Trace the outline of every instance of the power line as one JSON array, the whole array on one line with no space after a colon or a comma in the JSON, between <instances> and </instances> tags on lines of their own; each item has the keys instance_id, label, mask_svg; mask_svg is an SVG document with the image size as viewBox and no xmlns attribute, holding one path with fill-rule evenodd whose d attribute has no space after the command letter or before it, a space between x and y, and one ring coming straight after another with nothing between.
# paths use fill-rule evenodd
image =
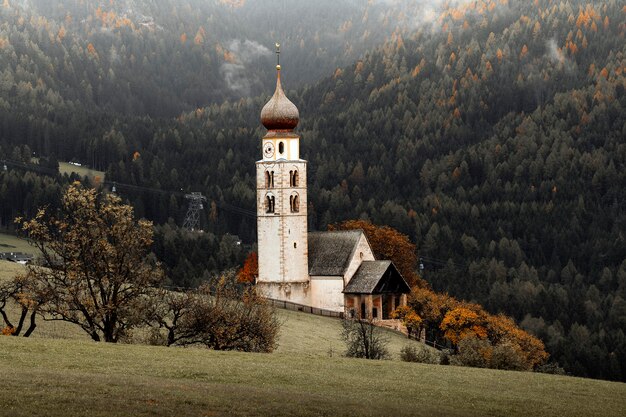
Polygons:
<instances>
[{"instance_id":1,"label":"power line","mask_svg":"<svg viewBox=\"0 0 626 417\"><path fill-rule=\"evenodd\" d=\"M27 170L34 171L47 175L55 176L59 174L59 171L52 168L42 166L37 164L27 163L7 158L0 160L1 167L5 172L10 167Z\"/></svg>"},{"instance_id":2,"label":"power line","mask_svg":"<svg viewBox=\"0 0 626 417\"><path fill-rule=\"evenodd\" d=\"M185 197L189 195L181 191L166 190L150 187L140 186L117 182L111 181L104 181L102 185L109 185L112 189L122 188L141 191L170 195L181 197ZM250 218L256 219L257 216L255 211L250 210L224 202L214 202L217 207L228 212Z\"/></svg>"}]
</instances>

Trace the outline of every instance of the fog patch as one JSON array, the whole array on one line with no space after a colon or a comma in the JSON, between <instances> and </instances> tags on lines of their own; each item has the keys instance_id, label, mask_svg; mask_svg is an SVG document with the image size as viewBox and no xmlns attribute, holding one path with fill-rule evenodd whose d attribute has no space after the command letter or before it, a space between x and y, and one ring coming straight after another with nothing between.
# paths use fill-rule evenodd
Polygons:
<instances>
[{"instance_id":1,"label":"fog patch","mask_svg":"<svg viewBox=\"0 0 626 417\"><path fill-rule=\"evenodd\" d=\"M233 39L226 44L227 56L227 61L221 65L220 71L223 76L227 86L232 91L244 96L250 94L252 86L257 79L249 69L249 65L261 57L273 54L268 48L255 41L247 39L243 40Z\"/></svg>"},{"instance_id":2,"label":"fog patch","mask_svg":"<svg viewBox=\"0 0 626 417\"><path fill-rule=\"evenodd\" d=\"M573 71L574 69L575 63L570 60L564 53L561 48L559 48L557 43L555 39L551 37L546 43L546 54L550 61L556 64L560 68L564 69L567 71Z\"/></svg>"}]
</instances>

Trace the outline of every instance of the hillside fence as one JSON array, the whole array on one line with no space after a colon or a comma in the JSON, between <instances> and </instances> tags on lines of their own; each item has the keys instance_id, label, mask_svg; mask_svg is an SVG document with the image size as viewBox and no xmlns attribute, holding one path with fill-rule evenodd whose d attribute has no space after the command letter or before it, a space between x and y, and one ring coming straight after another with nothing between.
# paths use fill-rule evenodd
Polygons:
<instances>
[{"instance_id":1,"label":"hillside fence","mask_svg":"<svg viewBox=\"0 0 626 417\"><path fill-rule=\"evenodd\" d=\"M296 303L281 300L277 300L269 298L265 298L269 304L275 307L288 310L304 312L316 315L328 317L340 318L344 318L344 312L340 312L329 310L317 308Z\"/></svg>"}]
</instances>

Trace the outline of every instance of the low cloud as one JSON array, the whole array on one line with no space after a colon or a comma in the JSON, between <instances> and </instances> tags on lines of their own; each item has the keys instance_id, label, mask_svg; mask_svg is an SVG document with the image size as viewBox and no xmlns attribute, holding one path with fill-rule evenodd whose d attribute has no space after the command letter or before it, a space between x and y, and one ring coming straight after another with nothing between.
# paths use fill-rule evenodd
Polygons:
<instances>
[{"instance_id":1,"label":"low cloud","mask_svg":"<svg viewBox=\"0 0 626 417\"><path fill-rule=\"evenodd\" d=\"M546 43L546 54L550 61L556 64L559 68L563 68L567 71L571 71L575 69L575 63L570 60L563 52L559 47L555 39L551 37Z\"/></svg>"},{"instance_id":2,"label":"low cloud","mask_svg":"<svg viewBox=\"0 0 626 417\"><path fill-rule=\"evenodd\" d=\"M232 39L226 46L230 58L229 61L222 64L220 70L229 89L243 96L250 94L255 78L248 69L248 65L263 56L269 56L272 52L266 47L255 41L247 40Z\"/></svg>"}]
</instances>

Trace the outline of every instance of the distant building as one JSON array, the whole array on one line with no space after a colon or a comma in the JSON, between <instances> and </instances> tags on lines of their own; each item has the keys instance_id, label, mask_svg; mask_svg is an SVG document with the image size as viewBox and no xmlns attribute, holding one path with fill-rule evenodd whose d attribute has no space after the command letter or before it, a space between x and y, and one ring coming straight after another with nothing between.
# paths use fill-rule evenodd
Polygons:
<instances>
[{"instance_id":1,"label":"distant building","mask_svg":"<svg viewBox=\"0 0 626 417\"><path fill-rule=\"evenodd\" d=\"M361 230L351 231L307 232L307 161L300 158L300 136L293 131L300 121L297 107L286 97L281 85L280 66L277 66L277 83L275 93L261 111L261 122L269 130L262 140L262 159L256 162L258 249L259 274L257 280L257 287L266 297L277 300L288 301L308 306L376 319L387 319L395 308L406 304L406 294L410 292L410 288L392 262L376 259L365 235Z\"/></svg>"}]
</instances>

